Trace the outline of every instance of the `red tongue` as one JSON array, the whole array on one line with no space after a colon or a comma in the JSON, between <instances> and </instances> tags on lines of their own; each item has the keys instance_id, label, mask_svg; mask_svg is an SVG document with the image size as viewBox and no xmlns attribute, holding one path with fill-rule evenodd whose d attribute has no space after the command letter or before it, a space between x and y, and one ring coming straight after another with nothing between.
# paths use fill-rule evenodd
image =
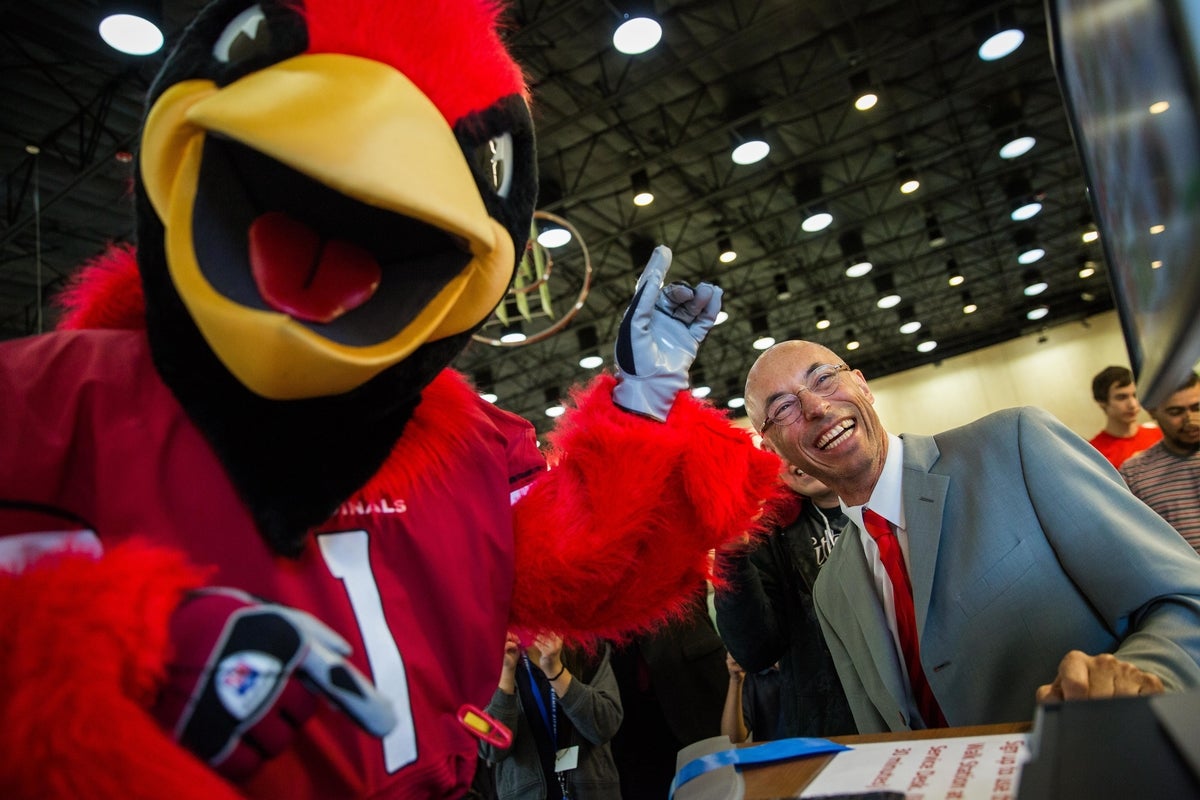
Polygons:
<instances>
[{"instance_id":1,"label":"red tongue","mask_svg":"<svg viewBox=\"0 0 1200 800\"><path fill-rule=\"evenodd\" d=\"M375 293L381 278L381 267L370 252L354 244L338 240L322 240L312 229L280 212L270 212L260 216L251 224L249 232L249 254L253 277L263 298L271 308L299 319L320 323L328 323L366 302Z\"/></svg>"}]
</instances>

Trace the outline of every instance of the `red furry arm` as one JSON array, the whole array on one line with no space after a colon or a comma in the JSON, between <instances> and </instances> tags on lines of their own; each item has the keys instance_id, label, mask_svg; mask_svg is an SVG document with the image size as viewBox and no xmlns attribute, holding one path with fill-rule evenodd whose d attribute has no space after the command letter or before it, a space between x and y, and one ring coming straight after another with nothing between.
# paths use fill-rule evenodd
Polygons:
<instances>
[{"instance_id":1,"label":"red furry arm","mask_svg":"<svg viewBox=\"0 0 1200 800\"><path fill-rule=\"evenodd\" d=\"M709 572L708 551L755 528L763 500L776 491L779 459L754 447L749 434L732 426L721 412L681 392L665 424L620 410L610 400L615 378L605 375L574 395L576 407L562 417L551 441L559 455L558 462L516 506L516 579L513 602L513 625L523 629L552 629L567 638L607 637L621 639L679 613L685 600L692 597Z\"/></svg>"},{"instance_id":2,"label":"red furry arm","mask_svg":"<svg viewBox=\"0 0 1200 800\"><path fill-rule=\"evenodd\" d=\"M175 744L144 710L153 700L168 649L167 622L182 593L200 583L200 576L173 552L132 544L117 547L99 560L80 555L53 556L19 574L0 574L0 751L0 783L12 797L65 798L91 797L136 800L155 798L235 798L240 796L205 765Z\"/></svg>"}]
</instances>

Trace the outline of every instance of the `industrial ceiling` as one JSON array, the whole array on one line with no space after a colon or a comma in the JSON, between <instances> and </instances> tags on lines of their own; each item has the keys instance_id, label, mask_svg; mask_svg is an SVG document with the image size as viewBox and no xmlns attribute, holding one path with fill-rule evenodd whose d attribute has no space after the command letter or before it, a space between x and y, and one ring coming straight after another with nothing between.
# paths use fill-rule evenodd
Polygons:
<instances>
[{"instance_id":1,"label":"industrial ceiling","mask_svg":"<svg viewBox=\"0 0 1200 800\"><path fill-rule=\"evenodd\" d=\"M496 391L498 403L547 429L546 402L597 371L577 365L591 328L608 368L617 327L650 246L663 242L675 252L670 279L721 284L729 319L714 328L698 359L696 376L719 405L738 394L760 334L821 340L871 377L893 373L1108 310L1114 306L1100 247L1080 239L1090 221L1083 177L1054 73L1041 0L660 0L651 6L662 27L662 42L643 54L616 52L610 38L623 9L597 0L510 3L508 40L531 81L538 143L542 211L567 221L577 236L563 248L544 251L553 265L545 286L526 283L516 312L534 343L500 347L501 320L490 321L455 365ZM53 296L76 266L114 241L132 240L131 173L144 92L163 55L135 58L114 53L95 34L99 3L63 0L55 3L6 3L0 8L3 78L0 88L0 170L4 175L4 218L0 230L0 339L26 335L54 327ZM1014 54L989 63L976 54L983 30L1005 15L1017 20L1026 37ZM730 160L732 142L757 125L771 149L765 160L743 166ZM999 139L1019 126L1037 138L1033 148L1017 159L999 157ZM168 46L198 4L167 0L165 14ZM852 83L865 79L876 88L879 103L867 112L855 109ZM802 229L805 212L815 204L826 204L834 222L819 232ZM1009 216L1017 195L1041 201L1041 213L1021 223ZM650 206L633 205L632 177L643 170L655 197ZM1017 263L1018 240L1036 240L1046 255L1031 266ZM847 256L866 254L874 268L862 278L846 276ZM1029 268L1038 269L1048 288L1032 299L1022 292ZM894 309L879 309L876 296L889 283L903 299ZM921 184L911 195L899 192L902 175L910 170ZM923 325L915 334L897 330L908 312ZM720 262L717 247L728 238L737 259ZM1045 305L1046 317L1030 321L1030 305ZM937 348L921 353L916 345L930 337ZM949 286L950 272L961 272L962 284ZM1084 262L1096 271L1081 279Z\"/></svg>"}]
</instances>

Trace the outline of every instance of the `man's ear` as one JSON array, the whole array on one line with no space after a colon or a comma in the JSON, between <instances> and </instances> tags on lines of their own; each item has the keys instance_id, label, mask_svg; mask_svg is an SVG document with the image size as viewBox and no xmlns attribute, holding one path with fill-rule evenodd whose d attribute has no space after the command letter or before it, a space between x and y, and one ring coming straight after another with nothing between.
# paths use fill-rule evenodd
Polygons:
<instances>
[{"instance_id":1,"label":"man's ear","mask_svg":"<svg viewBox=\"0 0 1200 800\"><path fill-rule=\"evenodd\" d=\"M874 403L874 397L861 370L857 369L851 370L851 374L864 395L873 406Z\"/></svg>"}]
</instances>

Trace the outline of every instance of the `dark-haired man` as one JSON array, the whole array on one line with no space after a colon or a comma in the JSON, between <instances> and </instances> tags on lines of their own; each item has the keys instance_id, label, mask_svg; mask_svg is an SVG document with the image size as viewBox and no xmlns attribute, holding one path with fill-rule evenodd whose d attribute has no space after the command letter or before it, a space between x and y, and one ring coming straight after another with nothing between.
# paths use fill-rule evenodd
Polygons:
<instances>
[{"instance_id":1,"label":"dark-haired man","mask_svg":"<svg viewBox=\"0 0 1200 800\"><path fill-rule=\"evenodd\" d=\"M1165 519L1196 549L1200 552L1200 377L1193 371L1176 391L1149 412L1158 424L1164 436L1159 443L1126 461L1121 468L1121 474L1132 491Z\"/></svg>"},{"instance_id":2,"label":"dark-haired man","mask_svg":"<svg viewBox=\"0 0 1200 800\"><path fill-rule=\"evenodd\" d=\"M1161 430L1153 426L1140 424L1138 420L1141 410L1132 373L1127 367L1109 366L1093 377L1092 387L1093 397L1106 416L1105 427L1090 440L1090 444L1098 450L1118 469L1127 458L1152 446L1162 438Z\"/></svg>"}]
</instances>

